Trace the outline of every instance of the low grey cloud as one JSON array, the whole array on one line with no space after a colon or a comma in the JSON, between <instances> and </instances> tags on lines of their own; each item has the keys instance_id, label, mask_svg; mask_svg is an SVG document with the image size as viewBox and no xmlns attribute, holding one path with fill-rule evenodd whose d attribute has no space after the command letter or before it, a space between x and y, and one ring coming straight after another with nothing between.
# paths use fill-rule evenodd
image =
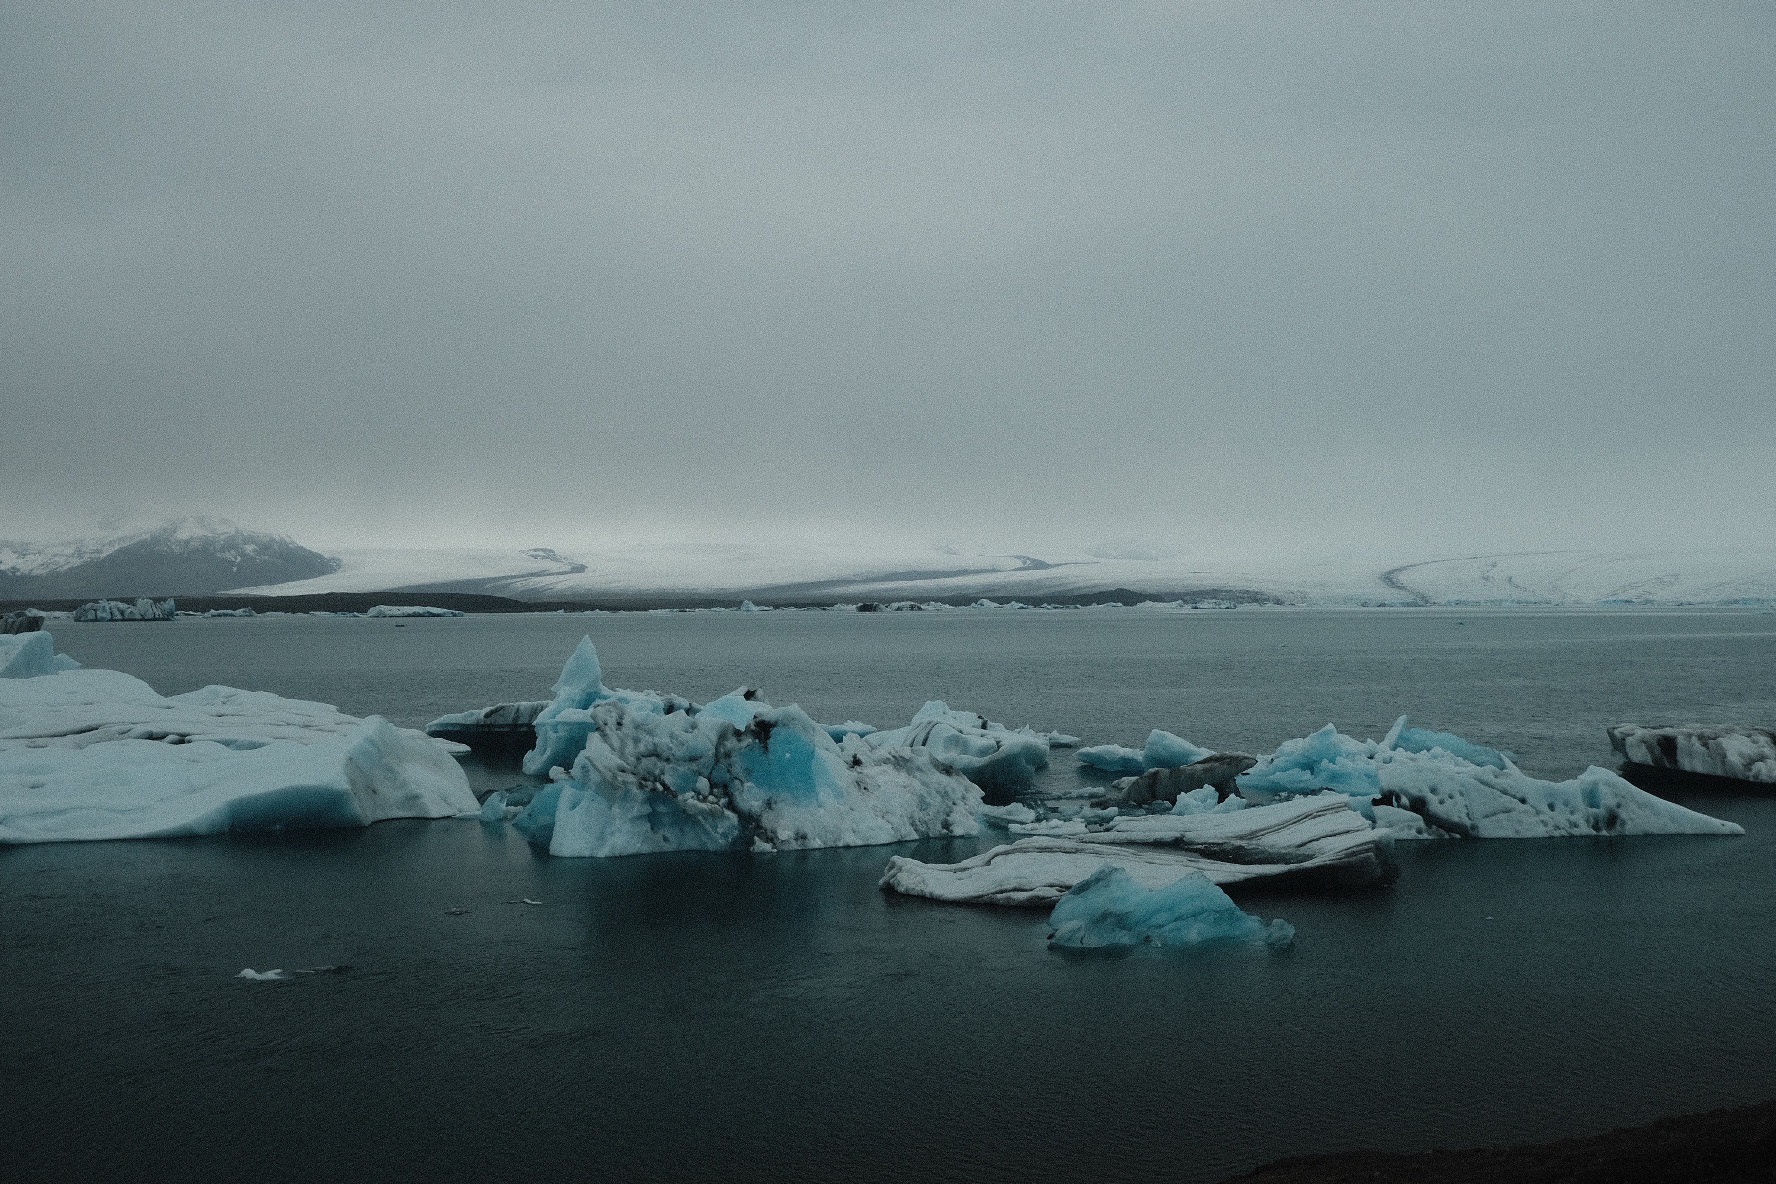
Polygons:
<instances>
[{"instance_id":1,"label":"low grey cloud","mask_svg":"<svg viewBox=\"0 0 1776 1184\"><path fill-rule=\"evenodd\" d=\"M1776 180L1768 144L1776 23L1766 5L1129 4L617 6L93 3L10 6L1 17L0 181L7 294L0 306L0 537L78 530L105 516L222 513L324 545L713 536L812 538L859 532L1030 551L1048 547L1165 554L1715 543L1776 528L1772 307Z\"/></svg>"}]
</instances>

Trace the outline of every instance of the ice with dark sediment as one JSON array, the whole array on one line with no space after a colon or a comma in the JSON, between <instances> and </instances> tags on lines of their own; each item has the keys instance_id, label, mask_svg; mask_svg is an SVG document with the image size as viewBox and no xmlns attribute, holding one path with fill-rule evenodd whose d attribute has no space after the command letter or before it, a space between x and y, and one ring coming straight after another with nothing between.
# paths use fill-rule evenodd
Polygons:
<instances>
[{"instance_id":1,"label":"ice with dark sediment","mask_svg":"<svg viewBox=\"0 0 1776 1184\"><path fill-rule=\"evenodd\" d=\"M1382 741L1355 740L1330 725L1311 735L1286 742L1235 781L1241 796L1269 798L1332 790L1348 796L1372 814L1377 805L1409 812L1440 832L1471 838L1526 838L1676 834L1739 835L1743 828L1648 794L1611 771L1594 766L1565 781L1541 780L1519 770L1508 754L1449 735L1409 728L1403 716Z\"/></svg>"},{"instance_id":2,"label":"ice with dark sediment","mask_svg":"<svg viewBox=\"0 0 1776 1184\"><path fill-rule=\"evenodd\" d=\"M1776 786L1776 729L1747 726L1697 725L1654 727L1624 724L1609 728L1610 744L1624 761L1643 766Z\"/></svg>"},{"instance_id":3,"label":"ice with dark sediment","mask_svg":"<svg viewBox=\"0 0 1776 1184\"><path fill-rule=\"evenodd\" d=\"M879 844L917 838L978 833L981 790L918 746L869 744L872 737L847 733L839 740L796 706L774 707L746 688L702 705L674 696L604 687L596 648L584 638L556 682L556 697L535 719L536 747L526 759L527 770L552 770L553 781L513 822L535 844L561 856L611 857L674 850L767 850Z\"/></svg>"},{"instance_id":4,"label":"ice with dark sediment","mask_svg":"<svg viewBox=\"0 0 1776 1184\"><path fill-rule=\"evenodd\" d=\"M902 855L889 859L881 884L894 891L948 902L1046 906L1105 866L1119 867L1148 889L1164 886L1191 872L1201 873L1217 885L1260 879L1308 879L1340 884L1365 884L1383 881L1393 873L1385 835L1342 794L1322 794L1273 804L1216 812L1115 817L1101 830L1062 836L1032 836L952 864L929 864Z\"/></svg>"}]
</instances>

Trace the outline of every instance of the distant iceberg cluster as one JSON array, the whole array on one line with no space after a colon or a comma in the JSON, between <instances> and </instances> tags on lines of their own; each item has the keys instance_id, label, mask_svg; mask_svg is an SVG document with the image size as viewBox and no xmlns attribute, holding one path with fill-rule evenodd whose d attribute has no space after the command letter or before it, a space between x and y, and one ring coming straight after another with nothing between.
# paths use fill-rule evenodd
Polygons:
<instances>
[{"instance_id":1,"label":"distant iceberg cluster","mask_svg":"<svg viewBox=\"0 0 1776 1184\"><path fill-rule=\"evenodd\" d=\"M175 600L169 599L157 602L148 598L138 598L133 603L111 600L102 600L84 604L72 611L72 620L79 622L136 621L169 621L176 618Z\"/></svg>"}]
</instances>

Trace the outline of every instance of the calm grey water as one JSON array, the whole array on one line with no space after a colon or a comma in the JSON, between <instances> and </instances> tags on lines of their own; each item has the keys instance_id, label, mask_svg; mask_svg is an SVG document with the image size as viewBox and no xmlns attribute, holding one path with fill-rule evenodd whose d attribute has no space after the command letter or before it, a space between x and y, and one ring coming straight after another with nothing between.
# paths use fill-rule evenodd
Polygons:
<instances>
[{"instance_id":1,"label":"calm grey water","mask_svg":"<svg viewBox=\"0 0 1776 1184\"><path fill-rule=\"evenodd\" d=\"M1747 837L1431 844L1405 848L1399 882L1368 893L1247 893L1245 907L1297 926L1294 950L1077 959L1046 952L1041 913L963 909L882 895L875 882L889 853L959 858L973 840L755 857L690 855L584 862L535 856L513 832L472 823L388 823L360 832L268 838L45 846L0 851L0 1178L49 1179L610 1179L1213 1180L1278 1155L1364 1146L1407 1148L1545 1138L1776 1095L1776 800L1722 795L1688 802L1747 826ZM409 622L298 618L60 627L57 639L81 661L132 671L169 693L218 682L319 699L412 725L447 710L542 695L582 631L599 642L609 683L711 697L746 682L827 720L903 721L927 697L1099 741L1137 742L1155 725L1216 746L1260 751L1331 720L1354 734L1379 734L1398 713L1516 751L1531 771L1563 775L1610 757L1601 729L1615 720L1776 720L1776 615L1752 613L1413 611L499 617ZM233 978L241 967L350 965L350 972L261 985ZM479 771L484 789L513 779L504 769Z\"/></svg>"}]
</instances>

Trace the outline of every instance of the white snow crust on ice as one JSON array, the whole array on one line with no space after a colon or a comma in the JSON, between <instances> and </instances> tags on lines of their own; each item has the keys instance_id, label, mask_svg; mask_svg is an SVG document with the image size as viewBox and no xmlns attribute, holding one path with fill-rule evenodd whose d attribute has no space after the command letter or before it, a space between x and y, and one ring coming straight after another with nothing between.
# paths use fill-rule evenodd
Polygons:
<instances>
[{"instance_id":1,"label":"white snow crust on ice","mask_svg":"<svg viewBox=\"0 0 1776 1184\"><path fill-rule=\"evenodd\" d=\"M1047 768L1052 734L1038 733L1027 727L1014 730L970 712L953 710L941 701L927 701L906 727L871 732L863 739L869 747L880 750L896 748L924 750L941 765L955 770L984 789L1018 793L1031 790L1036 773Z\"/></svg>"},{"instance_id":2,"label":"white snow crust on ice","mask_svg":"<svg viewBox=\"0 0 1776 1184\"><path fill-rule=\"evenodd\" d=\"M998 847L953 864L928 864L901 855L889 859L881 884L894 891L948 902L1046 906L1105 866L1119 867L1145 888L1162 887L1189 873L1201 873L1216 885L1266 878L1314 876L1350 883L1377 882L1391 874L1383 836L1343 795L1325 794L1225 813L1117 818L1103 831L1069 837L1034 837Z\"/></svg>"},{"instance_id":3,"label":"white snow crust on ice","mask_svg":"<svg viewBox=\"0 0 1776 1184\"><path fill-rule=\"evenodd\" d=\"M1215 945L1244 944L1280 948L1293 942L1294 928L1280 919L1267 923L1241 910L1222 889L1200 872L1188 872L1168 884L1148 888L1119 867L1105 865L1063 895L1051 913L1049 944L1056 948L1080 950L1123 950L1143 945L1177 949Z\"/></svg>"},{"instance_id":4,"label":"white snow crust on ice","mask_svg":"<svg viewBox=\"0 0 1776 1184\"><path fill-rule=\"evenodd\" d=\"M464 774L443 744L413 731L395 728L379 717L357 719L324 705L219 686L165 698L139 679L108 669L76 669L0 681L0 843L143 838L318 827L361 826L392 817L439 818L474 812L478 808Z\"/></svg>"},{"instance_id":5,"label":"white snow crust on ice","mask_svg":"<svg viewBox=\"0 0 1776 1184\"><path fill-rule=\"evenodd\" d=\"M1331 790L1365 804L1377 803L1410 811L1438 830L1467 838L1539 838L1568 836L1682 834L1742 835L1741 827L1699 813L1642 791L1614 773L1593 765L1575 778L1559 782L1540 780L1523 773L1502 752L1459 741L1472 760L1429 742L1423 752L1395 746L1400 737L1448 735L1407 729L1404 716L1383 742L1361 741L1342 734L1331 724L1310 736L1286 742L1237 779L1238 792L1247 797L1305 794Z\"/></svg>"},{"instance_id":6,"label":"white snow crust on ice","mask_svg":"<svg viewBox=\"0 0 1776 1184\"><path fill-rule=\"evenodd\" d=\"M1214 754L1214 750L1202 748L1168 731L1154 729L1149 735L1143 749L1139 750L1119 745L1101 745L1078 749L1074 756L1080 763L1103 772L1118 774L1137 774L1146 770L1181 767L1198 762Z\"/></svg>"},{"instance_id":7,"label":"white snow crust on ice","mask_svg":"<svg viewBox=\"0 0 1776 1184\"><path fill-rule=\"evenodd\" d=\"M0 635L0 678L15 679L33 678L79 668L79 663L69 656L55 653L54 638L48 631L39 630L31 633L8 635Z\"/></svg>"},{"instance_id":8,"label":"white snow crust on ice","mask_svg":"<svg viewBox=\"0 0 1776 1184\"><path fill-rule=\"evenodd\" d=\"M556 698L536 719L537 745L525 763L534 772L559 767L576 744L569 773L541 792L515 823L534 842L561 856L608 857L673 850L788 849L879 844L924 837L978 834L981 790L916 747L874 747L856 734L837 740L797 706L776 708L743 689L701 706L677 697L603 687L596 649L583 638L556 684Z\"/></svg>"},{"instance_id":9,"label":"white snow crust on ice","mask_svg":"<svg viewBox=\"0 0 1776 1184\"><path fill-rule=\"evenodd\" d=\"M1612 747L1626 762L1763 784L1776 784L1776 730L1746 726L1719 726L1697 725L1650 727L1624 724L1608 729Z\"/></svg>"}]
</instances>

